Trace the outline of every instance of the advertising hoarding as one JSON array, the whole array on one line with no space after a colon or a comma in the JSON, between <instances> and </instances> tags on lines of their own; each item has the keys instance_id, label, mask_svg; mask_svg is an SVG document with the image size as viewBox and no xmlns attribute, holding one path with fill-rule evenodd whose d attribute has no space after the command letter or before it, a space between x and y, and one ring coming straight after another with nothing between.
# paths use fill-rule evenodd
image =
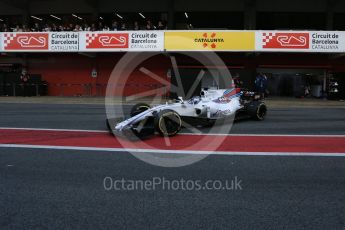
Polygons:
<instances>
[{"instance_id":1,"label":"advertising hoarding","mask_svg":"<svg viewBox=\"0 0 345 230\"><path fill-rule=\"evenodd\" d=\"M169 31L165 33L165 49L168 51L253 51L255 48L255 33L251 31Z\"/></svg>"},{"instance_id":2,"label":"advertising hoarding","mask_svg":"<svg viewBox=\"0 0 345 230\"><path fill-rule=\"evenodd\" d=\"M334 53L345 52L345 32L333 31L256 31L256 51L287 52L323 52Z\"/></svg>"},{"instance_id":3,"label":"advertising hoarding","mask_svg":"<svg viewBox=\"0 0 345 230\"><path fill-rule=\"evenodd\" d=\"M302 52L345 53L345 32L341 31L228 31L206 30L204 31L116 31L92 32L29 32L9 33L11 32L0 33L0 51L5 52L132 52L151 52L174 51L197 51L201 52L206 51L243 52Z\"/></svg>"},{"instance_id":4,"label":"advertising hoarding","mask_svg":"<svg viewBox=\"0 0 345 230\"><path fill-rule=\"evenodd\" d=\"M127 32L91 32L81 33L80 40L80 45L79 50L88 52L89 51L118 52L123 51L164 51L164 32L156 31L129 31Z\"/></svg>"},{"instance_id":5,"label":"advertising hoarding","mask_svg":"<svg viewBox=\"0 0 345 230\"><path fill-rule=\"evenodd\" d=\"M49 33L3 33L3 47L4 51L49 51Z\"/></svg>"},{"instance_id":6,"label":"advertising hoarding","mask_svg":"<svg viewBox=\"0 0 345 230\"><path fill-rule=\"evenodd\" d=\"M79 33L75 32L53 32L49 33L49 51L54 52L78 52L79 50Z\"/></svg>"}]
</instances>

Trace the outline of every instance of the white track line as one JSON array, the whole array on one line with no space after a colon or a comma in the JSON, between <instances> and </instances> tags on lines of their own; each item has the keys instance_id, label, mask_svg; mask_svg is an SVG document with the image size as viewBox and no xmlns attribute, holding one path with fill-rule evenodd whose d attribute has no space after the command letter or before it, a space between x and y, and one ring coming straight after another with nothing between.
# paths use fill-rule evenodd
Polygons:
<instances>
[{"instance_id":1,"label":"white track line","mask_svg":"<svg viewBox=\"0 0 345 230\"><path fill-rule=\"evenodd\" d=\"M99 133L109 133L109 131L101 130L88 130L70 129L57 129L39 128L26 128L8 127L0 127L0 130L18 130L35 131L49 131L66 132L82 132Z\"/></svg>"},{"instance_id":2,"label":"white track line","mask_svg":"<svg viewBox=\"0 0 345 230\"><path fill-rule=\"evenodd\" d=\"M309 134L226 134L208 133L180 133L177 135L200 135L219 136L245 136L262 137L260 136L267 137L345 137L345 135L321 135L315 134L317 135Z\"/></svg>"},{"instance_id":3,"label":"white track line","mask_svg":"<svg viewBox=\"0 0 345 230\"><path fill-rule=\"evenodd\" d=\"M223 151L217 151L213 152L207 151L168 150L152 149L139 149L135 148L131 149L121 148L107 148L85 147L59 146L35 145L8 144L0 144L0 148L15 148L36 149L40 149L63 150L69 150L92 151L115 152L124 152L147 153L158 153L165 154L167 153L172 154L195 155L216 155L239 156L302 156L325 157L345 157L345 153L316 153L294 152L245 152Z\"/></svg>"},{"instance_id":4,"label":"white track line","mask_svg":"<svg viewBox=\"0 0 345 230\"><path fill-rule=\"evenodd\" d=\"M267 137L345 137L345 133L344 135L321 135L315 134L317 135L305 134L307 135L299 134L236 134L206 133L180 133L177 135L196 135L205 136L203 135L212 136L246 136L251 137L249 136L258 137L262 136ZM0 130L13 130L42 131L47 131L68 132L79 132L100 133L109 133L109 131L101 130L91 130L71 129L58 129L38 128L29 128L9 127L0 127Z\"/></svg>"}]
</instances>

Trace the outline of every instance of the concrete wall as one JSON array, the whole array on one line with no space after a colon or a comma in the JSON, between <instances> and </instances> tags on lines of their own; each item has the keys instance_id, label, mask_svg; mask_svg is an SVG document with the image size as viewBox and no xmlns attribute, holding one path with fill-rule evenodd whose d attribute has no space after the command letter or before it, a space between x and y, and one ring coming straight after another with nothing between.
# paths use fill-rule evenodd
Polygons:
<instances>
[{"instance_id":1,"label":"concrete wall","mask_svg":"<svg viewBox=\"0 0 345 230\"><path fill-rule=\"evenodd\" d=\"M105 94L105 89L113 69L119 60L124 55L121 53L114 54L101 54L93 58L77 54L29 54L25 59L21 56L16 57L4 56L0 56L0 63L20 63L25 66L30 74L37 74L41 75L43 80L49 82L48 93L52 96L57 96L62 94L66 96L85 95L85 85L94 85L88 95L101 96ZM345 56L332 56L320 54L286 54L268 53L257 55L249 55L237 53L219 53L221 57L229 69L236 69L245 71L246 75L254 75L258 68L292 69L316 69L320 70L325 69L334 72L345 72L345 67L343 64L345 61ZM137 69L121 84L126 84L124 95L131 95L157 88L160 83ZM170 58L163 55L159 55L139 65L144 67L164 79L170 81L166 74L171 67ZM176 56L177 64L182 68L200 68L199 63L182 56ZM97 78L91 78L92 68L96 68L98 72ZM119 85L119 90L123 88L123 85ZM246 76L250 81L250 76ZM161 95L165 92L160 91ZM98 84L98 88L94 87Z\"/></svg>"},{"instance_id":2,"label":"concrete wall","mask_svg":"<svg viewBox=\"0 0 345 230\"><path fill-rule=\"evenodd\" d=\"M89 93L93 96L103 96L105 93L106 86L116 64L123 54L117 53L118 54L103 55L92 58L80 55L79 54L31 55L27 58L26 66L30 74L40 74L43 80L49 82L48 94L52 96L57 96L62 94L66 96L85 95L85 90L88 84L93 86ZM117 93L125 87L124 95L131 95L150 90L156 87L160 83L136 69L133 73L130 74L129 78L124 80L121 84L113 87L118 87ZM160 57L153 58L142 64L140 66L148 69L162 78L167 79L167 71L169 68L169 64L164 56L158 56ZM97 69L98 74L96 78L91 77L91 73L94 68ZM158 61L160 64L156 65Z\"/></svg>"}]
</instances>

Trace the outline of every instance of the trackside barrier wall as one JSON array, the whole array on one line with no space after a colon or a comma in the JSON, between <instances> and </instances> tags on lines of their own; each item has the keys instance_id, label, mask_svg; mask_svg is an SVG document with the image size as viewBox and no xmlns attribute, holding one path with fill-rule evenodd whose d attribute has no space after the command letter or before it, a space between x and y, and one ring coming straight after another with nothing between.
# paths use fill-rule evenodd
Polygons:
<instances>
[{"instance_id":1,"label":"trackside barrier wall","mask_svg":"<svg viewBox=\"0 0 345 230\"><path fill-rule=\"evenodd\" d=\"M119 94L118 96L129 96L133 94L132 92L139 91L145 88L145 90L154 92L154 95L163 97L167 95L169 89L165 85L157 84L119 84L115 85L109 84L69 84L63 83L59 84L45 83L31 83L25 84L19 83L1 84L0 82L0 88L4 89L0 96L24 96L24 89L26 92L26 96L40 96L53 95L51 93L49 94L48 90L57 92L53 94L55 96L105 96L107 87L112 87L116 91L120 91L125 88L128 89L121 95Z\"/></svg>"},{"instance_id":2,"label":"trackside barrier wall","mask_svg":"<svg viewBox=\"0 0 345 230\"><path fill-rule=\"evenodd\" d=\"M186 51L213 51L236 52L308 52L345 53L345 31L239 31L217 30L193 30L191 31L128 31L114 32L110 31L102 32L30 32L9 33L11 32L0 33L0 52L109 52L126 52L130 51L139 52Z\"/></svg>"},{"instance_id":3,"label":"trackside barrier wall","mask_svg":"<svg viewBox=\"0 0 345 230\"><path fill-rule=\"evenodd\" d=\"M0 37L0 51L7 52L110 52L133 51L164 51L164 32L160 31L131 31L129 32L38 32L1 33Z\"/></svg>"}]
</instances>

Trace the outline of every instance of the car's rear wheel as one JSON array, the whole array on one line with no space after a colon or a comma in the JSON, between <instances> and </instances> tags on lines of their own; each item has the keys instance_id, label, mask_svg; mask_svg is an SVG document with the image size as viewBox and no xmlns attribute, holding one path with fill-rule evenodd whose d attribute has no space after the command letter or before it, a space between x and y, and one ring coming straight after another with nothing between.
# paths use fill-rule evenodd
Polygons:
<instances>
[{"instance_id":1,"label":"car's rear wheel","mask_svg":"<svg viewBox=\"0 0 345 230\"><path fill-rule=\"evenodd\" d=\"M251 117L256 120L260 121L264 120L267 113L267 108L265 104L265 103L258 101L252 101L248 106L248 112Z\"/></svg>"},{"instance_id":2,"label":"car's rear wheel","mask_svg":"<svg viewBox=\"0 0 345 230\"><path fill-rule=\"evenodd\" d=\"M130 112L130 116L132 117L137 115L149 109L150 109L150 105L149 105L145 103L139 103L135 105L134 105L131 110Z\"/></svg>"},{"instance_id":3,"label":"car's rear wheel","mask_svg":"<svg viewBox=\"0 0 345 230\"><path fill-rule=\"evenodd\" d=\"M155 118L155 128L161 136L169 137L174 136L181 130L182 124L182 120L179 114L173 110L166 109L159 112Z\"/></svg>"}]
</instances>

